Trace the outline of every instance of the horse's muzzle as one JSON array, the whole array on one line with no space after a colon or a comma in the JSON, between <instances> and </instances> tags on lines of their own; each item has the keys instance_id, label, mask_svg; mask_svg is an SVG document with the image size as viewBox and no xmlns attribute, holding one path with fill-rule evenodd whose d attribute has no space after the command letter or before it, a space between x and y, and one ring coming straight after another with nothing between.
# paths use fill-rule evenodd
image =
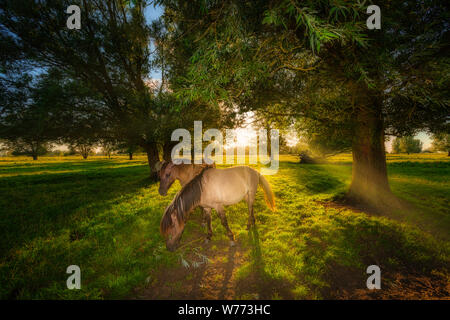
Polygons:
<instances>
[{"instance_id":1,"label":"horse's muzzle","mask_svg":"<svg viewBox=\"0 0 450 320\"><path fill-rule=\"evenodd\" d=\"M180 239L177 240L177 241L170 243L166 242L166 247L168 251L173 252L178 248L180 243Z\"/></svg>"},{"instance_id":2,"label":"horse's muzzle","mask_svg":"<svg viewBox=\"0 0 450 320\"><path fill-rule=\"evenodd\" d=\"M178 248L178 242L177 244L171 245L166 244L166 247L168 251L173 252Z\"/></svg>"}]
</instances>

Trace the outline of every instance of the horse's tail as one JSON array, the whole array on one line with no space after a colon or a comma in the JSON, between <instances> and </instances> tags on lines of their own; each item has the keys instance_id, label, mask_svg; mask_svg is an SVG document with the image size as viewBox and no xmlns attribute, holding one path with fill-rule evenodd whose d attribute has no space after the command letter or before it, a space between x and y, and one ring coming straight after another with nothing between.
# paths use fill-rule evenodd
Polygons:
<instances>
[{"instance_id":1,"label":"horse's tail","mask_svg":"<svg viewBox=\"0 0 450 320\"><path fill-rule=\"evenodd\" d=\"M273 211L275 211L275 198L269 183L263 175L259 174L259 183L263 189L265 201L268 207Z\"/></svg>"}]
</instances>

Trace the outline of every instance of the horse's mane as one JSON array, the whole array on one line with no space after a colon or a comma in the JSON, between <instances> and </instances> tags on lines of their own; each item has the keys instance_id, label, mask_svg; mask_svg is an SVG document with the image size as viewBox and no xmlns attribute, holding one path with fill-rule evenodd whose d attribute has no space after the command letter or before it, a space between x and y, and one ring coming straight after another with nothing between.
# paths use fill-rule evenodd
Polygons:
<instances>
[{"instance_id":1,"label":"horse's mane","mask_svg":"<svg viewBox=\"0 0 450 320\"><path fill-rule=\"evenodd\" d=\"M159 172L161 172L167 167L170 162L168 161L164 161L162 164L160 169Z\"/></svg>"},{"instance_id":2,"label":"horse's mane","mask_svg":"<svg viewBox=\"0 0 450 320\"><path fill-rule=\"evenodd\" d=\"M168 229L168 228L172 226L172 222L171 215L173 211L176 211L176 216L179 222L180 221L186 222L190 212L197 206L200 201L201 195L203 188L202 181L203 175L206 170L210 169L210 167L205 167L202 171L183 187L176 195L168 207L166 208L160 224L160 230L162 234L166 234Z\"/></svg>"}]
</instances>

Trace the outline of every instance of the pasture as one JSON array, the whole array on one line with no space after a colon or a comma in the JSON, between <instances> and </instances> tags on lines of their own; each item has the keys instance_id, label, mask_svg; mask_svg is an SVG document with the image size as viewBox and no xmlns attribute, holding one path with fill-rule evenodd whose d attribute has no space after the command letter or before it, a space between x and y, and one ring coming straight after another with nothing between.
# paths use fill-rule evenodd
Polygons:
<instances>
[{"instance_id":1,"label":"pasture","mask_svg":"<svg viewBox=\"0 0 450 320\"><path fill-rule=\"evenodd\" d=\"M180 249L173 253L167 251L159 232L159 224L164 209L179 189L177 181L164 198L158 194L158 184L149 182L146 156L138 156L134 161L118 155L112 158L94 157L84 161L79 157L44 157L37 161L18 157L0 159L0 298L5 299L108 299L125 298L150 299L199 298L252 299L435 298L449 298L450 222L450 162L446 154L420 154L416 155L388 155L388 171L392 192L405 202L404 208L380 212L351 207L338 202L351 180L351 155L334 156L327 164L299 165L294 156L281 156L280 169L276 175L267 177L275 193L277 212L272 212L265 206L262 191L258 191L255 207L256 229L246 231L247 209L245 202L226 208L228 220L237 240L237 246L230 248L223 227L213 212L213 240L207 245L202 244L205 233L198 208L191 216L183 236ZM366 267L373 264L380 266L382 273L382 290L370 291L366 288ZM74 264L81 267L81 290L67 290L66 285L66 267Z\"/></svg>"}]
</instances>

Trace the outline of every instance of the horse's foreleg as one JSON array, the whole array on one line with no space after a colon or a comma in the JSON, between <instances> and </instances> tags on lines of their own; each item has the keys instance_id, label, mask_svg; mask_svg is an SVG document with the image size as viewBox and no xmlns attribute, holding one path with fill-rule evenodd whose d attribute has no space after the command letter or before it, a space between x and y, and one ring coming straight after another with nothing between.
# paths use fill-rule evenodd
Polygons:
<instances>
[{"instance_id":1,"label":"horse's foreleg","mask_svg":"<svg viewBox=\"0 0 450 320\"><path fill-rule=\"evenodd\" d=\"M207 219L207 213L206 208L200 207L200 209L202 213L202 227L207 227L208 220Z\"/></svg>"},{"instance_id":2,"label":"horse's foreleg","mask_svg":"<svg viewBox=\"0 0 450 320\"><path fill-rule=\"evenodd\" d=\"M211 240L212 236L212 232L211 219L212 221L211 214L211 209L209 208L203 208L203 212L205 223L206 221L207 229L207 241Z\"/></svg>"},{"instance_id":3,"label":"horse's foreleg","mask_svg":"<svg viewBox=\"0 0 450 320\"><path fill-rule=\"evenodd\" d=\"M226 230L227 232L227 234L230 239L230 245L233 246L235 245L235 240L234 235L230 228L229 227L225 213L225 211L223 207L221 206L217 208L216 208L222 224Z\"/></svg>"}]
</instances>

